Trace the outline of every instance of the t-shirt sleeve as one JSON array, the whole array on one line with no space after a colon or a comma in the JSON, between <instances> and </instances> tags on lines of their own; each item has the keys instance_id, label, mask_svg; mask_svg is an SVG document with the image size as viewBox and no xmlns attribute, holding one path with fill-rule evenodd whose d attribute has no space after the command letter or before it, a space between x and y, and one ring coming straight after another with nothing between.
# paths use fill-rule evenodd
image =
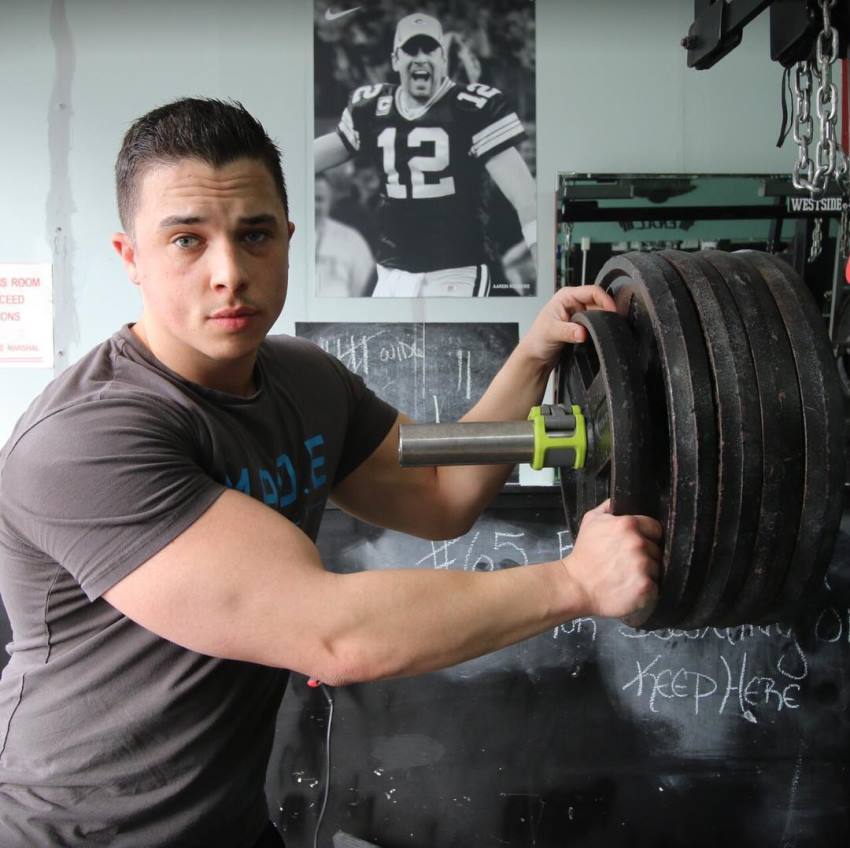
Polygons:
<instances>
[{"instance_id":1,"label":"t-shirt sleeve","mask_svg":"<svg viewBox=\"0 0 850 848\"><path fill-rule=\"evenodd\" d=\"M337 485L373 453L382 442L395 422L399 411L374 393L359 375L353 373L334 357L328 355L329 359L345 384L349 395L348 420L342 455L332 485Z\"/></svg>"},{"instance_id":2,"label":"t-shirt sleeve","mask_svg":"<svg viewBox=\"0 0 850 848\"><path fill-rule=\"evenodd\" d=\"M360 148L360 137L358 129L355 126L351 107L347 106L343 112L340 120L337 126L336 131L349 153L355 154L359 152Z\"/></svg>"},{"instance_id":3,"label":"t-shirt sleeve","mask_svg":"<svg viewBox=\"0 0 850 848\"><path fill-rule=\"evenodd\" d=\"M382 102L381 98L391 98L391 86L377 84L360 86L351 93L348 102L336 127L336 131L348 151L353 154L359 153L363 148L363 134L371 135L373 131L371 125L374 118L376 106L376 98L378 106Z\"/></svg>"},{"instance_id":4,"label":"t-shirt sleeve","mask_svg":"<svg viewBox=\"0 0 850 848\"><path fill-rule=\"evenodd\" d=\"M6 521L28 544L52 558L71 574L89 598L93 600L163 548L201 516L226 488L203 472L197 460L198 444L196 428L186 410L151 398L106 397L56 412L22 435L8 453L0 481Z\"/></svg>"},{"instance_id":5,"label":"t-shirt sleeve","mask_svg":"<svg viewBox=\"0 0 850 848\"><path fill-rule=\"evenodd\" d=\"M464 104L471 119L471 145L469 154L483 164L492 157L506 149L517 146L526 136L525 130L518 116L501 91L478 83L469 84L459 96L469 98Z\"/></svg>"}]
</instances>

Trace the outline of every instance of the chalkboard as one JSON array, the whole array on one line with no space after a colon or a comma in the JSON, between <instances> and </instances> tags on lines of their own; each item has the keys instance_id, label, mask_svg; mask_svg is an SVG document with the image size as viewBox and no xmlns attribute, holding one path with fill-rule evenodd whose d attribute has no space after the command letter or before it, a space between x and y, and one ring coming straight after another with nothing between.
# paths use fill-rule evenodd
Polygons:
<instances>
[{"instance_id":1,"label":"chalkboard","mask_svg":"<svg viewBox=\"0 0 850 848\"><path fill-rule=\"evenodd\" d=\"M350 369L361 376L373 391L418 422L426 423L458 420L481 396L518 341L518 323L313 323L295 322L296 335L309 339L337 357Z\"/></svg>"},{"instance_id":2,"label":"chalkboard","mask_svg":"<svg viewBox=\"0 0 850 848\"><path fill-rule=\"evenodd\" d=\"M318 845L329 846L338 831L386 848L471 848L476 845L515 848L703 848L809 848L847 845L850 835L850 518L845 517L834 560L824 584L795 624L645 633L608 620L585 618L486 657L421 677L349 686L334 691L330 791ZM328 567L341 571L394 567L483 570L516 567L564 554L571 546L557 494L544 490L531 493L504 492L464 538L436 544L369 527L334 509L327 513L318 543ZM269 802L289 848L311 847L323 786L327 707L323 695L295 676L283 702L268 778Z\"/></svg>"}]
</instances>

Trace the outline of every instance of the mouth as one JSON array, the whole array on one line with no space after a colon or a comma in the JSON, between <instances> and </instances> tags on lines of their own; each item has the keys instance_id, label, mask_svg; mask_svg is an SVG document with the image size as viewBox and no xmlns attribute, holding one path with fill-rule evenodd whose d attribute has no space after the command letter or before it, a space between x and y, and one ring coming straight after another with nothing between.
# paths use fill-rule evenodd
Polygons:
<instances>
[{"instance_id":1,"label":"mouth","mask_svg":"<svg viewBox=\"0 0 850 848\"><path fill-rule=\"evenodd\" d=\"M257 314L258 310L245 306L239 306L241 307L229 308L225 308L215 311L210 317L213 319L224 319L244 317L249 317Z\"/></svg>"},{"instance_id":2,"label":"mouth","mask_svg":"<svg viewBox=\"0 0 850 848\"><path fill-rule=\"evenodd\" d=\"M242 306L233 308L224 308L216 311L209 316L209 320L215 325L225 330L234 331L243 330L249 327L253 321L259 314L259 310L249 307Z\"/></svg>"},{"instance_id":3,"label":"mouth","mask_svg":"<svg viewBox=\"0 0 850 848\"><path fill-rule=\"evenodd\" d=\"M427 69L415 69L411 71L411 78L413 82L422 83L427 83L431 81L432 77L431 71Z\"/></svg>"}]
</instances>

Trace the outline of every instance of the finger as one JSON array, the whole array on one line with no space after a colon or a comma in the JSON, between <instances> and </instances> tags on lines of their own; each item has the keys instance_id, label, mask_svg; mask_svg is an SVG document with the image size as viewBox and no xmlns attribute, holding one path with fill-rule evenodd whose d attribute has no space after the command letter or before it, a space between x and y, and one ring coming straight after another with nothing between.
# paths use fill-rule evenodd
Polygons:
<instances>
[{"instance_id":1,"label":"finger","mask_svg":"<svg viewBox=\"0 0 850 848\"><path fill-rule=\"evenodd\" d=\"M560 328L563 340L568 343L582 343L586 341L588 337L587 331L585 327L579 324L570 321L564 323Z\"/></svg>"},{"instance_id":2,"label":"finger","mask_svg":"<svg viewBox=\"0 0 850 848\"><path fill-rule=\"evenodd\" d=\"M570 303L573 307L577 306L587 308L598 308L610 311L616 311L616 304L612 297L601 287L593 285L588 286L566 287L558 292L559 296Z\"/></svg>"},{"instance_id":3,"label":"finger","mask_svg":"<svg viewBox=\"0 0 850 848\"><path fill-rule=\"evenodd\" d=\"M647 602L631 613L619 619L627 625L635 628L640 626L647 621L657 604L658 597L656 590L647 601Z\"/></svg>"},{"instance_id":4,"label":"finger","mask_svg":"<svg viewBox=\"0 0 850 848\"><path fill-rule=\"evenodd\" d=\"M610 499L607 499L598 505L585 511L581 516L579 524L579 533L584 528L585 524L589 522L591 523L610 513Z\"/></svg>"},{"instance_id":5,"label":"finger","mask_svg":"<svg viewBox=\"0 0 850 848\"><path fill-rule=\"evenodd\" d=\"M648 539L659 541L663 536L663 529L661 524L653 517L645 515L634 515L637 522L637 529L642 535Z\"/></svg>"},{"instance_id":6,"label":"finger","mask_svg":"<svg viewBox=\"0 0 850 848\"><path fill-rule=\"evenodd\" d=\"M646 554L646 556L656 562L662 561L663 555L663 547L654 541L643 537L641 540L639 549Z\"/></svg>"},{"instance_id":7,"label":"finger","mask_svg":"<svg viewBox=\"0 0 850 848\"><path fill-rule=\"evenodd\" d=\"M609 514L611 511L611 500L612 499L608 498L601 503L589 510L587 514L592 514L596 515Z\"/></svg>"},{"instance_id":8,"label":"finger","mask_svg":"<svg viewBox=\"0 0 850 848\"><path fill-rule=\"evenodd\" d=\"M645 541L645 552L650 560L650 565L648 573L656 581L660 578L661 571L662 549L653 542Z\"/></svg>"},{"instance_id":9,"label":"finger","mask_svg":"<svg viewBox=\"0 0 850 848\"><path fill-rule=\"evenodd\" d=\"M588 309L599 308L608 311L617 311L616 303L611 295L599 286L592 286L592 299L588 304Z\"/></svg>"}]
</instances>

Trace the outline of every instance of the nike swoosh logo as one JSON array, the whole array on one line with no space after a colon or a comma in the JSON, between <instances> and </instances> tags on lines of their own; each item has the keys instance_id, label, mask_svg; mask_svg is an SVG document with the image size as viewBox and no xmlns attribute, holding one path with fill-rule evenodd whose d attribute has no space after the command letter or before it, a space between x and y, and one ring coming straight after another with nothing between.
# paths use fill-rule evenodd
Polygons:
<instances>
[{"instance_id":1,"label":"nike swoosh logo","mask_svg":"<svg viewBox=\"0 0 850 848\"><path fill-rule=\"evenodd\" d=\"M324 16L326 21L333 21L357 11L363 7L360 6L339 12L334 12L331 8L327 9Z\"/></svg>"}]
</instances>

